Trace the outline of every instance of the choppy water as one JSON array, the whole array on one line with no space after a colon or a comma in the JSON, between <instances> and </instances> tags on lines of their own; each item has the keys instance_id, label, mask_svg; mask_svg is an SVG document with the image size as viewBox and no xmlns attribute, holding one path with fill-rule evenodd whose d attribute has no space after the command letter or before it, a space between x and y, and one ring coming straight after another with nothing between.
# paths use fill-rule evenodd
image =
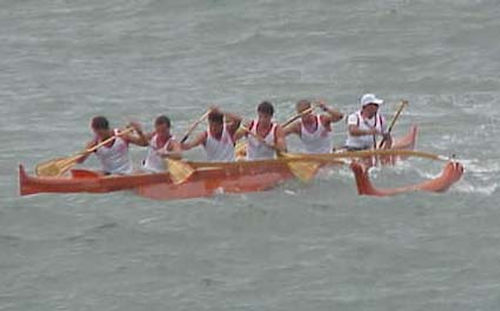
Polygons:
<instances>
[{"instance_id":1,"label":"choppy water","mask_svg":"<svg viewBox=\"0 0 500 311\"><path fill-rule=\"evenodd\" d=\"M498 42L500 5L496 0L273 1L269 0L243 1L218 0L204 1L116 0L100 1L1 0L0 5L0 263L0 310L498 310L500 306L500 225L499 197L500 47ZM421 124L420 149L445 154L456 153L467 166L465 179L444 195L415 194L388 199L358 198L348 171L324 174L310 186L290 183L271 192L172 202L154 202L126 194L17 197L16 167L19 161L31 167L41 160L74 152L89 138L88 119L94 114L106 114L117 127L131 118L147 123L159 112L171 115L178 134L212 102L250 117L261 98L274 101L281 121L293 112L293 102L303 97L322 97L344 111L354 111L357 97L369 90L389 100L384 112L391 114L398 99L407 98L412 104L394 131L402 135L411 122ZM417 161L380 173L380 183L396 177L399 184L438 173L439 164ZM342 142L343 125L335 126L337 144ZM139 159L143 151L134 149L134 156Z\"/></svg>"}]
</instances>

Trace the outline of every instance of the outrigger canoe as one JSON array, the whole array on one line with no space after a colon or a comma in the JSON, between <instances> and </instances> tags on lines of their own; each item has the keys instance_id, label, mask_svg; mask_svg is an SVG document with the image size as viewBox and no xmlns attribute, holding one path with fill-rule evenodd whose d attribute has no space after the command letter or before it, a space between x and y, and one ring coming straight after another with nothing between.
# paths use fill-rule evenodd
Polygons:
<instances>
[{"instance_id":1,"label":"outrigger canoe","mask_svg":"<svg viewBox=\"0 0 500 311\"><path fill-rule=\"evenodd\" d=\"M247 161L227 163L185 162L196 171L182 184L175 183L169 173L141 174L119 176L117 175L106 176L94 171L77 169L71 170L70 176L54 177L43 177L29 176L22 165L19 166L20 195L28 195L42 193L104 193L116 191L132 190L138 195L154 199L170 200L211 196L217 193L241 193L267 190L295 177L285 159L272 159L257 161ZM403 190L395 191L383 190L377 191L370 183L366 172L362 170L362 166L352 165L352 169L355 174L359 193L367 195L390 195L404 192ZM413 126L408 135L396 141L394 145L395 149L413 149L417 135L417 128ZM441 178L439 186L435 191L441 191L455 182L461 177L456 174L447 178ZM338 162L323 161L322 165L338 165ZM433 187L429 186L424 190L433 191ZM418 187L411 190L417 190Z\"/></svg>"},{"instance_id":2,"label":"outrigger canoe","mask_svg":"<svg viewBox=\"0 0 500 311\"><path fill-rule=\"evenodd\" d=\"M186 162L197 171L186 182L176 185L169 173L142 173L131 175L114 175L106 176L95 171L79 169L72 169L69 175L57 177L41 177L28 175L22 165L19 166L20 195L30 195L40 193L103 193L126 190L134 190L140 195L155 198L169 198L173 199L209 196L219 191L232 192L248 192L266 190L294 177L285 161L281 159L270 159L272 160L225 163ZM418 130L414 126L408 134L398 141L395 145L399 149L414 148Z\"/></svg>"}]
</instances>

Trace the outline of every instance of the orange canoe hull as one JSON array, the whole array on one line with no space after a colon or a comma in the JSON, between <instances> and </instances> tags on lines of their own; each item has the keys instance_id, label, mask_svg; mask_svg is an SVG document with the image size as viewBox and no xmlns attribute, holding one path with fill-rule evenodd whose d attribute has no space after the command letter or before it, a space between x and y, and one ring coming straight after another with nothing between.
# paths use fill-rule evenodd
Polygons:
<instances>
[{"instance_id":1,"label":"orange canoe hull","mask_svg":"<svg viewBox=\"0 0 500 311\"><path fill-rule=\"evenodd\" d=\"M262 161L240 162L219 164L220 168L207 166L207 163L201 164L197 163L193 166L198 166L203 167L200 171L196 171L186 182L179 185L171 183L160 183L144 185L140 186L135 190L138 195L152 199L163 200L202 197L212 196L219 193L242 193L268 190L294 177L285 161L275 160L266 160Z\"/></svg>"},{"instance_id":2,"label":"orange canoe hull","mask_svg":"<svg viewBox=\"0 0 500 311\"><path fill-rule=\"evenodd\" d=\"M171 182L170 177L166 174L143 174L139 175L109 176L103 176L96 172L83 170L75 170L71 176L55 177L40 177L30 176L25 172L24 168L21 164L19 167L19 173L20 195L28 195L40 193L79 193L83 192L94 193L103 193L124 190L132 189L145 184L167 182Z\"/></svg>"},{"instance_id":3,"label":"orange canoe hull","mask_svg":"<svg viewBox=\"0 0 500 311\"><path fill-rule=\"evenodd\" d=\"M184 183L175 186L168 173L146 174L119 176L103 176L93 171L79 170L73 170L71 176L57 177L41 177L29 176L20 164L19 171L20 195L30 195L40 193L103 193L126 190L135 190L137 194L155 199L174 199L210 196L218 192L225 192L232 193L260 191L272 188L278 184L294 177L285 161L275 160L227 163L202 163L194 162L188 163L198 170Z\"/></svg>"}]
</instances>

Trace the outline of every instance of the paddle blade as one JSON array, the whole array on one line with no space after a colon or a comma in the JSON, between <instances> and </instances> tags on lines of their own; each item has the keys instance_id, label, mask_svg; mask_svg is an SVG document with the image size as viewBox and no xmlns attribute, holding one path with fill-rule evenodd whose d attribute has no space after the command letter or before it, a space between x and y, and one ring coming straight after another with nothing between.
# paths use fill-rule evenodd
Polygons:
<instances>
[{"instance_id":1,"label":"paddle blade","mask_svg":"<svg viewBox=\"0 0 500 311\"><path fill-rule=\"evenodd\" d=\"M292 162L288 162L288 166L293 175L300 179L300 180L304 182L308 182L314 178L321 165L320 163L316 162L294 161L290 161Z\"/></svg>"},{"instance_id":2,"label":"paddle blade","mask_svg":"<svg viewBox=\"0 0 500 311\"><path fill-rule=\"evenodd\" d=\"M39 164L35 168L35 172L37 176L46 177L51 177L60 176L66 172L75 165L76 165L78 160L80 159L81 155L77 155L79 156L75 156L67 158L62 158L56 159Z\"/></svg>"},{"instance_id":3,"label":"paddle blade","mask_svg":"<svg viewBox=\"0 0 500 311\"><path fill-rule=\"evenodd\" d=\"M195 171L195 169L188 164L182 161L181 161L168 158L166 159L165 159L171 178L174 184L181 184L188 180L190 176L192 176Z\"/></svg>"},{"instance_id":4,"label":"paddle blade","mask_svg":"<svg viewBox=\"0 0 500 311\"><path fill-rule=\"evenodd\" d=\"M302 157L298 155L294 155L286 153L279 152L278 156L285 159L288 159L287 164L292 174L299 179L304 182L309 182L316 174L321 165L318 161L296 160Z\"/></svg>"},{"instance_id":5,"label":"paddle blade","mask_svg":"<svg viewBox=\"0 0 500 311\"><path fill-rule=\"evenodd\" d=\"M247 143L243 141L238 141L238 142L235 147L235 157L238 158L245 158L247 154Z\"/></svg>"}]
</instances>

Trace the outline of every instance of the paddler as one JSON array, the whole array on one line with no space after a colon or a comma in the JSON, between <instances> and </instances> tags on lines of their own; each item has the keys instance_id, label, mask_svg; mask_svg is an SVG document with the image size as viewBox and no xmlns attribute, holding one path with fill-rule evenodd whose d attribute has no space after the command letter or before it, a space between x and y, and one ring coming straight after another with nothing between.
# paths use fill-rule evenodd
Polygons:
<instances>
[{"instance_id":1,"label":"paddler","mask_svg":"<svg viewBox=\"0 0 500 311\"><path fill-rule=\"evenodd\" d=\"M384 102L383 100L378 98L373 94L369 93L363 95L360 101L361 109L350 115L347 120L348 130L346 145L346 149L350 151L356 151L376 148L376 136L382 136L385 141L383 148L389 148L392 144L392 139L390 133L388 133L385 118L378 113L379 108Z\"/></svg>"},{"instance_id":2,"label":"paddler","mask_svg":"<svg viewBox=\"0 0 500 311\"><path fill-rule=\"evenodd\" d=\"M208 115L208 126L207 130L203 132L189 142L181 144L182 150L188 150L201 145L204 147L206 153L207 161L212 162L233 162L235 159L234 154L235 138L235 134L240 125L242 120L239 116L226 112L214 107Z\"/></svg>"},{"instance_id":3,"label":"paddler","mask_svg":"<svg viewBox=\"0 0 500 311\"><path fill-rule=\"evenodd\" d=\"M274 109L273 105L269 101L265 101L258 105L257 110L258 118L246 124L245 128L253 134L250 134L245 131L240 131L236 136L237 140L243 137L247 137L248 142L247 153L247 160L252 160L271 159L276 157L276 150L283 152L287 152L286 141L284 131L280 125L273 121ZM253 136L261 137L259 139Z\"/></svg>"},{"instance_id":4,"label":"paddler","mask_svg":"<svg viewBox=\"0 0 500 311\"><path fill-rule=\"evenodd\" d=\"M318 154L331 153L333 145L331 134L332 131L331 124L340 121L344 116L343 114L327 106L325 100L320 100L315 104L326 114L314 114L312 111L312 105L309 100L303 99L296 104L297 113L302 115L300 120L287 127L284 129L285 135L295 134L298 135L304 147L306 153L313 154Z\"/></svg>"},{"instance_id":5,"label":"paddler","mask_svg":"<svg viewBox=\"0 0 500 311\"><path fill-rule=\"evenodd\" d=\"M142 162L144 170L155 173L158 172L163 172L167 170L163 157L167 157L180 158L182 150L180 144L171 133L171 121L166 115L159 115L154 122L154 132L145 135L148 143L143 146L148 146L148 151L146 159Z\"/></svg>"},{"instance_id":6,"label":"paddler","mask_svg":"<svg viewBox=\"0 0 500 311\"><path fill-rule=\"evenodd\" d=\"M129 153L129 144L133 144L143 146L147 140L139 124L134 122L130 122L130 127L134 128L136 134L125 133L121 135L118 129L110 130L109 122L104 116L97 116L93 118L92 117L90 126L95 136L93 140L87 144L86 149L91 148L100 142L108 139L114 136L118 136L106 145L105 145L97 149L94 153L100 162L102 167L102 171L107 175L114 174L122 175L131 174L133 171L133 165ZM82 163L87 159L89 155L84 155L78 162Z\"/></svg>"}]
</instances>

